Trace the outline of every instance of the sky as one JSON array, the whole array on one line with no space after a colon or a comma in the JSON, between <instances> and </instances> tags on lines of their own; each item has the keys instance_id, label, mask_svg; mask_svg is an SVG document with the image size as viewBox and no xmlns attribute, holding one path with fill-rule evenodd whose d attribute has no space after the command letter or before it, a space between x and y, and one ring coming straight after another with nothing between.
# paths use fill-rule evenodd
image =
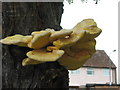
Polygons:
<instances>
[{"instance_id":1,"label":"sky","mask_svg":"<svg viewBox=\"0 0 120 90\"><path fill-rule=\"evenodd\" d=\"M70 4L65 0L64 1L64 12L62 16L61 23L62 28L66 29L70 29L74 27L77 23L83 21L81 20L90 18L94 19L97 24L98 27L102 29L102 32L96 39L97 42L96 47L97 50L104 50L110 57L114 64L118 67L118 1L120 1L120 0L101 0L97 3L99 4L95 4L95 1L91 0L86 0L89 2L85 3L82 3L81 0L72 0L75 2L71 4ZM113 50L116 50L116 52L113 52Z\"/></svg>"}]
</instances>

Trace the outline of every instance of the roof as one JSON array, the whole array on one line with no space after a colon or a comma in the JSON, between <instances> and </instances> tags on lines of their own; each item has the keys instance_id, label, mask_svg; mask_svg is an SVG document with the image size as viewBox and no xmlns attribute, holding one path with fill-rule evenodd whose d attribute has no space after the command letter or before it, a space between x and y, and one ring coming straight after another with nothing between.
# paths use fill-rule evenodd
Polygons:
<instances>
[{"instance_id":1,"label":"roof","mask_svg":"<svg viewBox=\"0 0 120 90\"><path fill-rule=\"evenodd\" d=\"M116 68L115 64L113 63L109 57L105 52L104 50L97 50L96 53L94 53L92 57L82 66L85 67L91 67L104 68L109 68L111 65L111 68Z\"/></svg>"}]
</instances>

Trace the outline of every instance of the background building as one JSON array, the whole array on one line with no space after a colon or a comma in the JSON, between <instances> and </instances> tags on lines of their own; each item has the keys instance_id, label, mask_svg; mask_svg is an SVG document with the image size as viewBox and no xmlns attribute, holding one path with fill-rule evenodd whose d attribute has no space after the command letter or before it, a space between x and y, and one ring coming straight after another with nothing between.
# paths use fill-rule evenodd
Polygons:
<instances>
[{"instance_id":1,"label":"background building","mask_svg":"<svg viewBox=\"0 0 120 90\"><path fill-rule=\"evenodd\" d=\"M116 78L116 67L115 65L108 56L105 52L104 50L97 50L95 54L83 65L85 66L83 66L79 69L71 71L69 71L70 81L69 85L72 86L79 86L89 84L106 84L113 83L113 84L117 83Z\"/></svg>"}]
</instances>

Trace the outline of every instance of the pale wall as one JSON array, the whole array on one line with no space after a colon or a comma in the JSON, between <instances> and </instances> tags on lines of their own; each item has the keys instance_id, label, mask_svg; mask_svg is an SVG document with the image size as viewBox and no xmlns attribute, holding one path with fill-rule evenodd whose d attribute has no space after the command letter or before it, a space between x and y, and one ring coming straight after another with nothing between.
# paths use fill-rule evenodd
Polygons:
<instances>
[{"instance_id":1,"label":"pale wall","mask_svg":"<svg viewBox=\"0 0 120 90\"><path fill-rule=\"evenodd\" d=\"M98 68L95 69L94 67L95 72L93 76L87 75L87 68L80 68L80 74L78 75L74 75L70 74L69 73L70 81L69 85L86 85L86 83L89 83L90 85L90 83L103 84L109 83L110 77L109 76L105 76L103 75L103 71L102 70L104 69ZM112 78L113 76L112 80L114 81L115 84L115 76L113 73Z\"/></svg>"}]
</instances>

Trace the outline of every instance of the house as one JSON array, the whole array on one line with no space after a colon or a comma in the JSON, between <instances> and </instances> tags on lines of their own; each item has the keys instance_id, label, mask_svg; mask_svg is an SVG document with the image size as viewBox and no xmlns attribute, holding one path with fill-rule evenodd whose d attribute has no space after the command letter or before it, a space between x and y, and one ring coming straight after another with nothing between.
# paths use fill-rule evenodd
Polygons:
<instances>
[{"instance_id":1,"label":"house","mask_svg":"<svg viewBox=\"0 0 120 90\"><path fill-rule=\"evenodd\" d=\"M104 50L97 50L95 54L79 69L71 71L69 71L69 73L70 81L69 86L83 86L87 84L107 84L111 83L115 84L116 82L116 67L114 63L113 63L109 57L105 52Z\"/></svg>"}]
</instances>

